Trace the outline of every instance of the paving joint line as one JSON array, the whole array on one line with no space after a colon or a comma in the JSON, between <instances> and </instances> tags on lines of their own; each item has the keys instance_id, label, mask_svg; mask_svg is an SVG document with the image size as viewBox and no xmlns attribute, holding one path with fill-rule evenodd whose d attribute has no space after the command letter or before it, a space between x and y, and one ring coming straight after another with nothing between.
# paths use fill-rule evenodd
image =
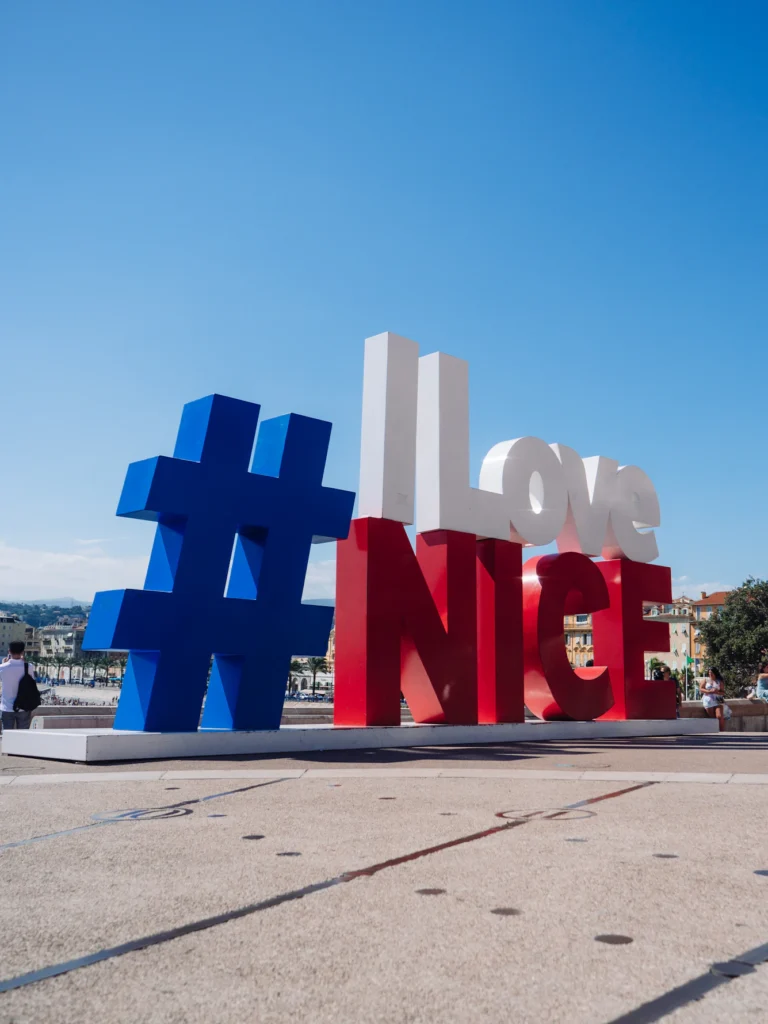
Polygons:
<instances>
[{"instance_id":1,"label":"paving joint line","mask_svg":"<svg viewBox=\"0 0 768 1024\"><path fill-rule=\"evenodd\" d=\"M768 773L658 772L653 771L524 769L503 768L497 769L418 769L384 768L373 766L356 768L324 768L239 770L183 771L178 770L135 772L77 772L35 775L0 776L0 788L46 785L89 783L172 781L207 781L231 779L250 779L275 777L297 779L352 778L382 779L403 778L437 779L460 778L486 778L491 780L608 782L651 781L670 784L736 785L768 785Z\"/></svg>"}]
</instances>

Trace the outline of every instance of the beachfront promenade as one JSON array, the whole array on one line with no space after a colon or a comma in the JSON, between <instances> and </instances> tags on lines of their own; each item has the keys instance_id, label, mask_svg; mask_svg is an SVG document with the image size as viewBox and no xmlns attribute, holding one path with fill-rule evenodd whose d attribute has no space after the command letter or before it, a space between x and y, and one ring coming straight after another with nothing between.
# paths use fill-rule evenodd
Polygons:
<instances>
[{"instance_id":1,"label":"beachfront promenade","mask_svg":"<svg viewBox=\"0 0 768 1024\"><path fill-rule=\"evenodd\" d=\"M0 855L12 899L2 903L3 959L0 1023L120 1022L367 1021L594 1021L758 1019L768 994L768 967L737 966L712 974L711 965L742 958L768 941L764 907L768 883L763 824L768 803L768 742L763 735L728 734L613 741L325 753L279 758L79 766L3 756L0 763ZM642 1016L625 1016L658 999Z\"/></svg>"}]
</instances>

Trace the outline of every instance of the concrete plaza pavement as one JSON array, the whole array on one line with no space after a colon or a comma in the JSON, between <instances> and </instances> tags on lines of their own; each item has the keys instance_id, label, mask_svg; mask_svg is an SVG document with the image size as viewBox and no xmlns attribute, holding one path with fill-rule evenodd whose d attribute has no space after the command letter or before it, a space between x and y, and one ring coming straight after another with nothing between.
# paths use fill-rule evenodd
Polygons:
<instances>
[{"instance_id":1,"label":"concrete plaza pavement","mask_svg":"<svg viewBox=\"0 0 768 1024\"><path fill-rule=\"evenodd\" d=\"M0 846L6 895L0 913L4 955L0 972L0 1024L79 1022L327 1022L526 1021L589 1022L757 1020L766 1017L768 963L728 982L709 968L768 943L768 862L765 821L768 804L768 736L720 736L502 747L315 754L310 757L82 766L0 757ZM712 977L719 986L693 1002L680 986ZM40 977L58 964L59 976Z\"/></svg>"}]
</instances>

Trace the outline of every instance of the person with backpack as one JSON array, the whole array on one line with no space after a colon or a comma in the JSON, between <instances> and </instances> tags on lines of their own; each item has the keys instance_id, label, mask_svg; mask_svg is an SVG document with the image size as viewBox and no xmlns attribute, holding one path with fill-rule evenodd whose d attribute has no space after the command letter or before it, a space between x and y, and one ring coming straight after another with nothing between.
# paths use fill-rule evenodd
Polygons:
<instances>
[{"instance_id":1,"label":"person with backpack","mask_svg":"<svg viewBox=\"0 0 768 1024\"><path fill-rule=\"evenodd\" d=\"M0 712L3 730L10 729L29 729L32 711L41 703L34 676L24 658L25 643L21 641L10 641L9 646L9 654L0 666Z\"/></svg>"}]
</instances>

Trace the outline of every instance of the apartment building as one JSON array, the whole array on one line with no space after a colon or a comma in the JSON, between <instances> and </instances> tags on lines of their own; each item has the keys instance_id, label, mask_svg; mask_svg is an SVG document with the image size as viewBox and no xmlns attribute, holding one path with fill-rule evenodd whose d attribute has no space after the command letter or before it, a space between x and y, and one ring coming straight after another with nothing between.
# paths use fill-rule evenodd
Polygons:
<instances>
[{"instance_id":1,"label":"apartment building","mask_svg":"<svg viewBox=\"0 0 768 1024\"><path fill-rule=\"evenodd\" d=\"M4 658L8 653L8 646L10 642L17 641L26 641L26 636L27 624L21 620L18 616L0 612L0 658Z\"/></svg>"},{"instance_id":2,"label":"apartment building","mask_svg":"<svg viewBox=\"0 0 768 1024\"><path fill-rule=\"evenodd\" d=\"M654 658L666 664L675 672L684 673L686 660L691 654L695 602L687 597L681 597L666 605L652 605L645 609L645 618L668 623L670 638L670 651L646 652L645 657L646 676L650 676L650 666ZM569 662L574 667L585 667L588 661L595 660L591 613L565 615L564 622L565 643Z\"/></svg>"},{"instance_id":3,"label":"apartment building","mask_svg":"<svg viewBox=\"0 0 768 1024\"><path fill-rule=\"evenodd\" d=\"M328 671L332 676L334 672L335 660L335 624L330 631L328 647L326 655L326 660L328 667Z\"/></svg>"},{"instance_id":4,"label":"apartment building","mask_svg":"<svg viewBox=\"0 0 768 1024\"><path fill-rule=\"evenodd\" d=\"M566 650L570 664L575 667L586 667L587 661L594 660L594 651L591 614L580 614L568 615L564 617L564 627Z\"/></svg>"},{"instance_id":5,"label":"apartment building","mask_svg":"<svg viewBox=\"0 0 768 1024\"><path fill-rule=\"evenodd\" d=\"M34 626L25 625L25 633L24 637L25 647L25 656L29 662L36 662L40 655L40 641L37 635L37 631Z\"/></svg>"},{"instance_id":6,"label":"apartment building","mask_svg":"<svg viewBox=\"0 0 768 1024\"><path fill-rule=\"evenodd\" d=\"M53 658L69 658L75 653L73 632L71 624L57 623L52 625L42 627L37 630L37 636L40 647L39 652L42 657Z\"/></svg>"},{"instance_id":7,"label":"apartment building","mask_svg":"<svg viewBox=\"0 0 768 1024\"><path fill-rule=\"evenodd\" d=\"M646 678L650 676L652 663L656 660L662 662L670 668L674 674L685 675L686 666L692 679L694 673L694 667L688 660L692 655L693 633L694 629L693 600L685 596L674 600L672 604L648 606L645 610L645 619L667 623L669 627L670 645L668 651L645 651Z\"/></svg>"}]
</instances>

